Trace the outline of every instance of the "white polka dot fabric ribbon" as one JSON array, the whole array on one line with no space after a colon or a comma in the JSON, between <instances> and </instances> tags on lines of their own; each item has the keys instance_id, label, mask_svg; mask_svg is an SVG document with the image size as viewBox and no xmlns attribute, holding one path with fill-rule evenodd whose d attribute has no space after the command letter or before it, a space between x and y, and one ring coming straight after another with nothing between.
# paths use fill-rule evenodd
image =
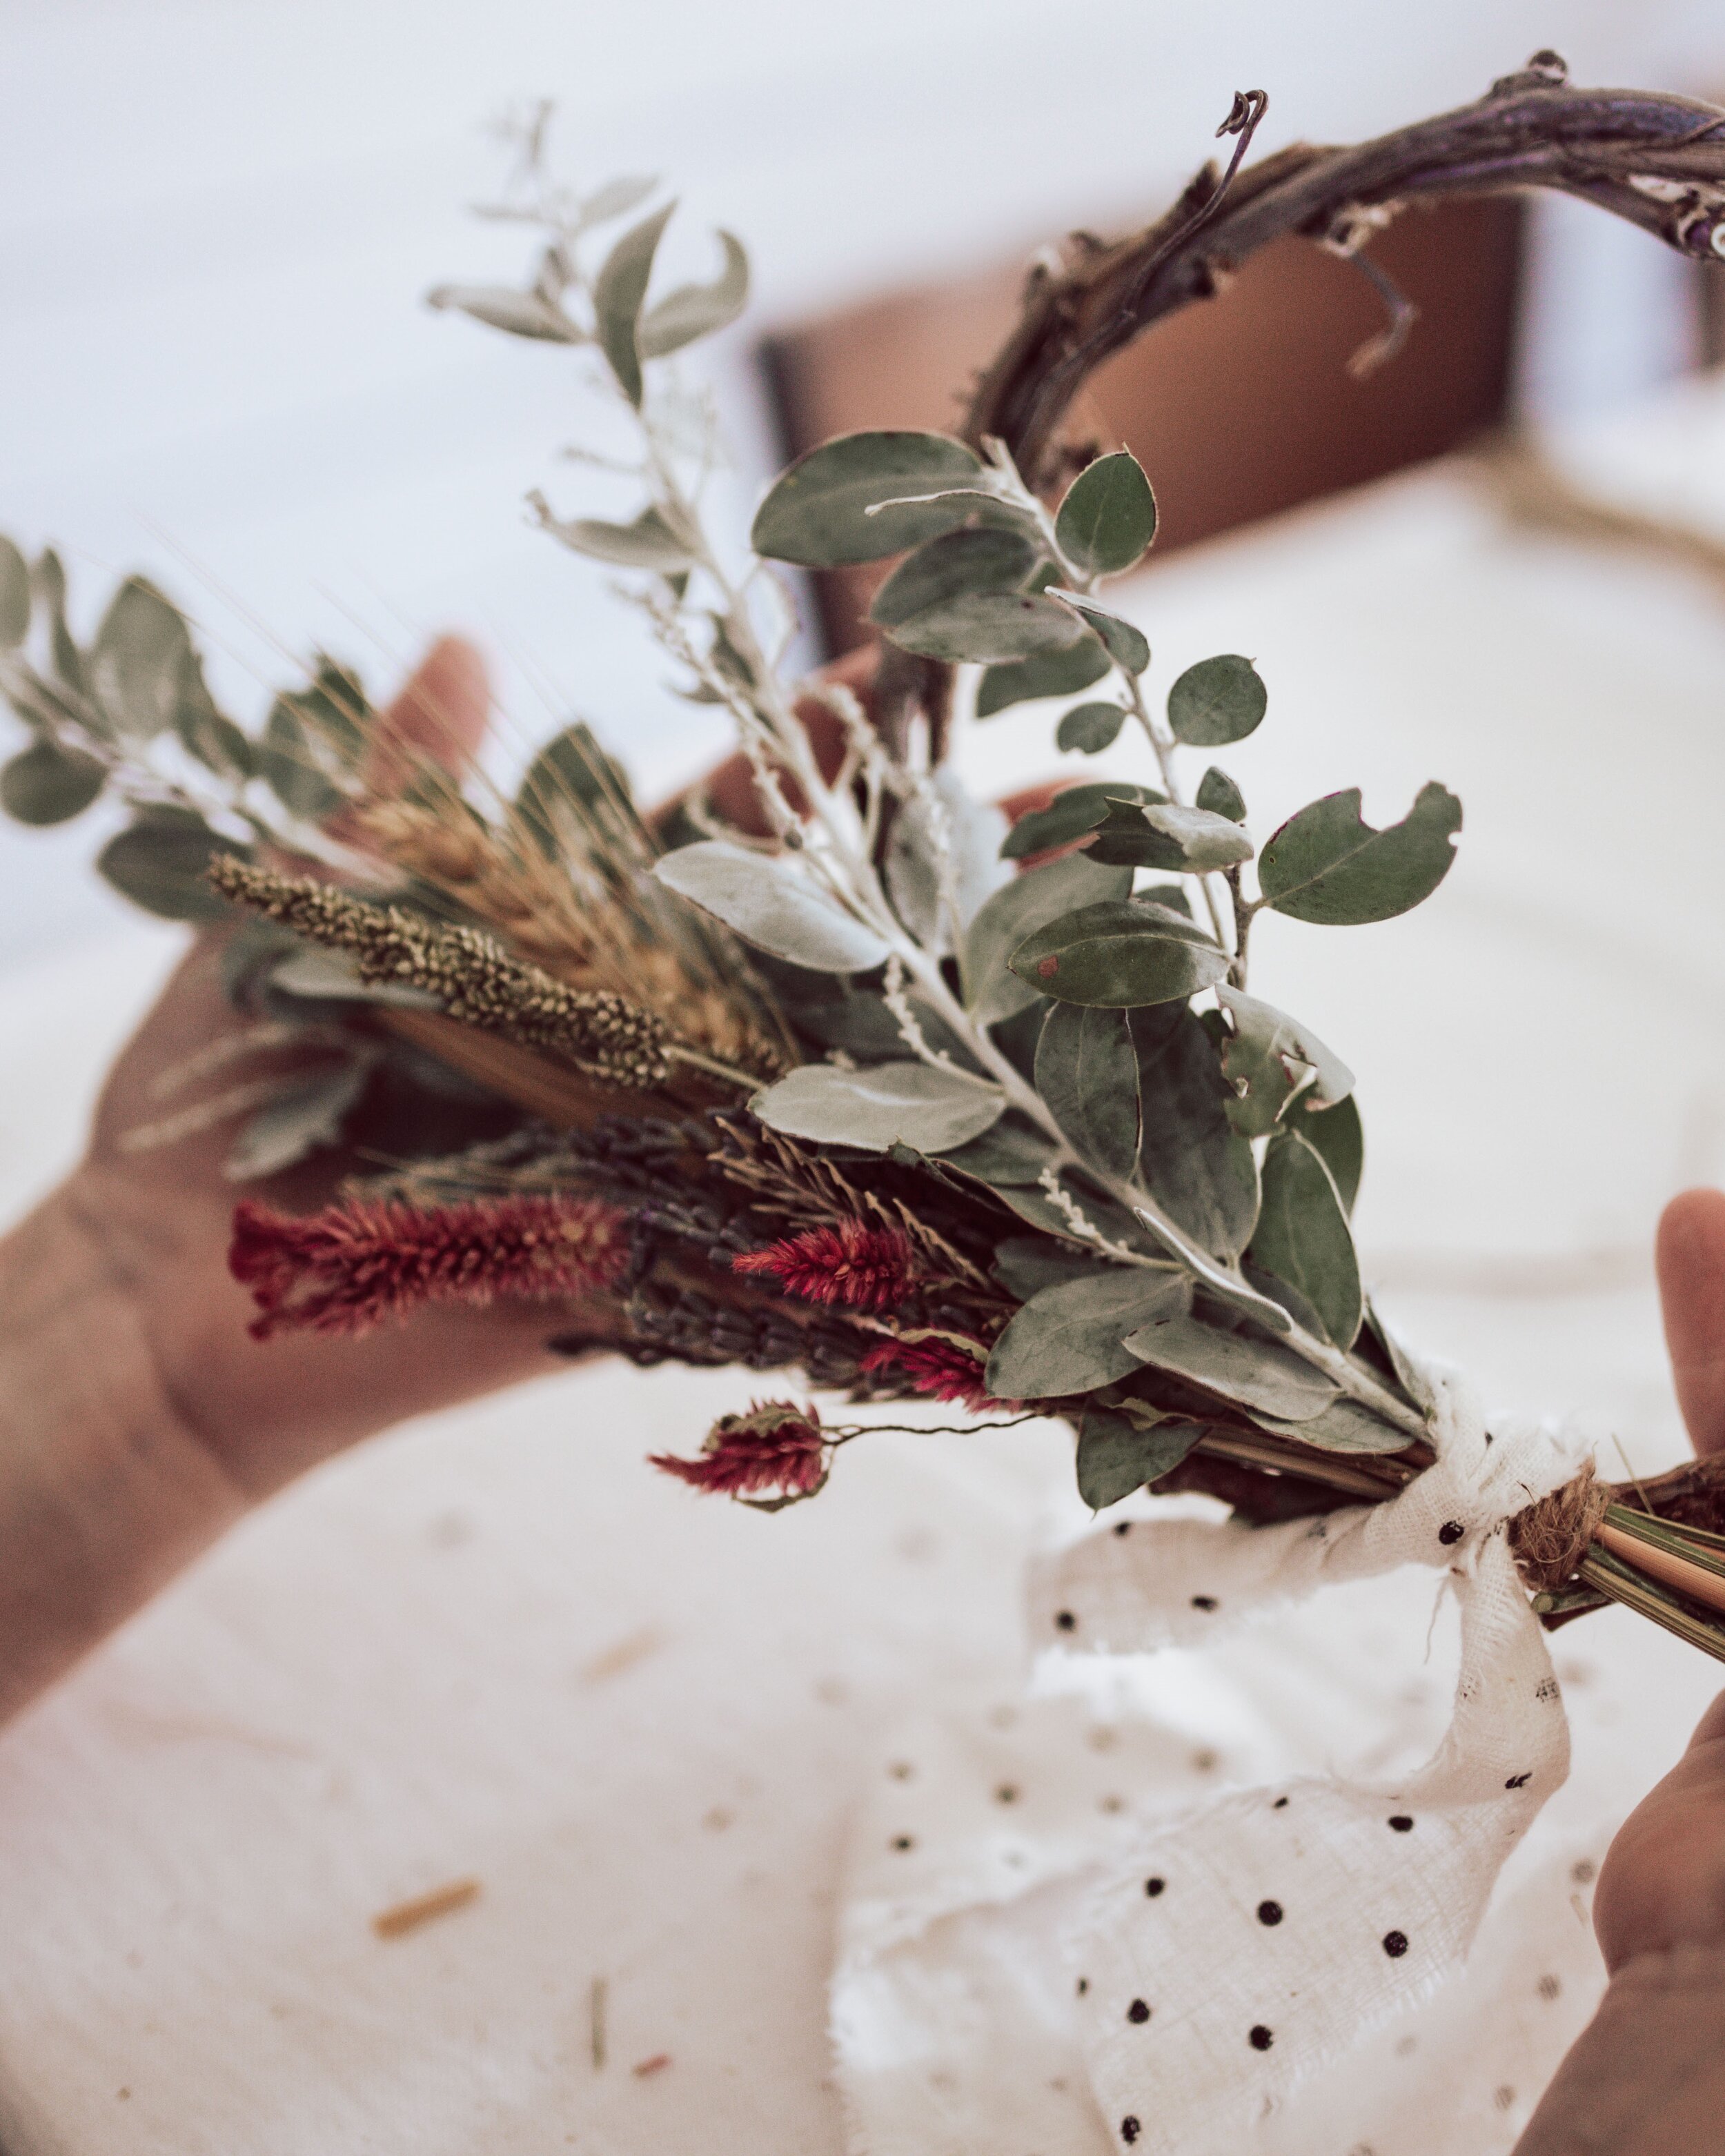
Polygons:
<instances>
[{"instance_id":1,"label":"white polka dot fabric ribbon","mask_svg":"<svg viewBox=\"0 0 1725 2156\"><path fill-rule=\"evenodd\" d=\"M1445 1572L1461 1607L1461 1666L1450 1726L1428 1764L1390 1785L1312 1778L1236 1790L1206 1803L1178 1732L1128 1717L1101 1756L1086 1744L1087 1709L1070 1697L995 1711L995 1727L932 1719L901 1734L857 1829L833 1994L834 2031L856 2150L871 2156L1083 2155L1132 2147L1142 2156L1219 2156L1301 2082L1451 1973L1469 1947L1502 1863L1568 1769L1568 1726L1548 1652L1507 1546L1507 1518L1574 1476L1579 1460L1546 1426L1486 1424L1471 1390L1454 1374L1433 1372L1438 1462L1392 1502L1260 1529L1188 1518L1106 1525L1033 1567L1029 1599L1031 1641L1106 1658L1206 1644L1235 1616L1410 1563ZM1155 1806L1129 1800L1135 1781L1159 1793Z\"/></svg>"}]
</instances>

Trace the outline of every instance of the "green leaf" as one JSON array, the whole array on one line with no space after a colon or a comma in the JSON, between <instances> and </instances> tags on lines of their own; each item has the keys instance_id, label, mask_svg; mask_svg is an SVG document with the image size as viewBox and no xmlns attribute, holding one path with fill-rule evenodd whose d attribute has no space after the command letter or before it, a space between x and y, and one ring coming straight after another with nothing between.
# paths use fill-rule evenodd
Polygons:
<instances>
[{"instance_id":1,"label":"green leaf","mask_svg":"<svg viewBox=\"0 0 1725 2156\"><path fill-rule=\"evenodd\" d=\"M1142 633L1132 624L1109 613L1086 596L1067 592L1060 593L1060 599L1097 634L1113 661L1134 677L1141 674L1150 665L1151 649Z\"/></svg>"},{"instance_id":2,"label":"green leaf","mask_svg":"<svg viewBox=\"0 0 1725 2156\"><path fill-rule=\"evenodd\" d=\"M258 772L290 814L310 822L320 822L341 805L346 795L327 774L326 758L319 752L302 717L299 700L286 695L277 697L266 721L256 757Z\"/></svg>"},{"instance_id":3,"label":"green leaf","mask_svg":"<svg viewBox=\"0 0 1725 2156\"><path fill-rule=\"evenodd\" d=\"M635 340L642 359L661 357L733 322L743 311L748 296L749 268L746 250L733 235L721 229L717 234L726 259L719 278L707 285L688 285L676 288L643 316Z\"/></svg>"},{"instance_id":4,"label":"green leaf","mask_svg":"<svg viewBox=\"0 0 1725 2156\"><path fill-rule=\"evenodd\" d=\"M190 646L189 634L179 612L147 580L134 575L121 583L104 617L89 655L88 676L91 691L117 732L134 739L147 740L172 724L177 706L182 663Z\"/></svg>"},{"instance_id":5,"label":"green leaf","mask_svg":"<svg viewBox=\"0 0 1725 2156\"><path fill-rule=\"evenodd\" d=\"M1258 1170L1250 1145L1229 1125L1228 1091L1214 1045L1201 1022L1185 1007L1172 1004L1160 1009L1134 1012L1132 1023L1138 1056L1142 1130L1139 1178L1171 1220L1214 1255L1224 1259L1238 1255L1251 1239L1258 1209Z\"/></svg>"},{"instance_id":6,"label":"green leaf","mask_svg":"<svg viewBox=\"0 0 1725 2156\"><path fill-rule=\"evenodd\" d=\"M1266 1429L1327 1450L1357 1453L1392 1453L1404 1450L1409 1441L1408 1435L1361 1404L1343 1396L1314 1417L1298 1421L1286 1421L1259 1410L1255 1418Z\"/></svg>"},{"instance_id":7,"label":"green leaf","mask_svg":"<svg viewBox=\"0 0 1725 2156\"><path fill-rule=\"evenodd\" d=\"M87 670L83 658L69 633L66 616L66 578L59 557L52 549L45 549L33 567L33 582L49 612L54 669L63 684L83 694L88 688Z\"/></svg>"},{"instance_id":8,"label":"green leaf","mask_svg":"<svg viewBox=\"0 0 1725 2156\"><path fill-rule=\"evenodd\" d=\"M105 778L105 767L95 757L59 747L45 737L8 762L0 773L0 804L16 821L33 826L50 826L72 819L92 803L101 793Z\"/></svg>"},{"instance_id":9,"label":"green leaf","mask_svg":"<svg viewBox=\"0 0 1725 2156\"><path fill-rule=\"evenodd\" d=\"M1130 803L1111 799L1105 818L1096 827L1096 835L1087 849L1092 858L1108 865L1195 873L1235 866L1251 857L1252 844L1235 822L1201 808L1171 803Z\"/></svg>"},{"instance_id":10,"label":"green leaf","mask_svg":"<svg viewBox=\"0 0 1725 2156\"><path fill-rule=\"evenodd\" d=\"M1189 1307L1189 1281L1180 1273L1098 1264L1083 1277L1044 1288L1019 1309L995 1342L984 1377L989 1393L998 1399L1023 1399L1070 1396L1093 1391L1133 1372L1141 1358L1123 1344L1123 1336Z\"/></svg>"},{"instance_id":11,"label":"green leaf","mask_svg":"<svg viewBox=\"0 0 1725 2156\"><path fill-rule=\"evenodd\" d=\"M1019 860L1073 842L1093 829L1114 801L1162 803L1166 797L1150 788L1124 781L1088 782L1063 788L1045 808L1019 818L1001 848L1004 859Z\"/></svg>"},{"instance_id":12,"label":"green leaf","mask_svg":"<svg viewBox=\"0 0 1725 2156\"><path fill-rule=\"evenodd\" d=\"M900 498L976 483L985 473L981 461L966 444L947 436L921 432L875 430L841 436L804 454L772 485L754 519L751 542L757 554L813 568L876 560L965 524L978 505L967 500L905 503ZM870 517L868 508L891 501L898 504Z\"/></svg>"},{"instance_id":13,"label":"green leaf","mask_svg":"<svg viewBox=\"0 0 1725 2156\"><path fill-rule=\"evenodd\" d=\"M1332 1106L1322 1107L1308 1101L1298 1113L1296 1126L1303 1137L1320 1153L1330 1172L1346 1212L1351 1216L1362 1179L1363 1163L1363 1131L1358 1103L1351 1093Z\"/></svg>"},{"instance_id":14,"label":"green leaf","mask_svg":"<svg viewBox=\"0 0 1725 2156\"><path fill-rule=\"evenodd\" d=\"M1157 519L1156 505L1149 481L1131 451L1123 450L1096 459L1071 483L1056 517L1055 536L1065 557L1087 576L1124 572L1141 558L1153 538Z\"/></svg>"},{"instance_id":15,"label":"green leaf","mask_svg":"<svg viewBox=\"0 0 1725 2156\"><path fill-rule=\"evenodd\" d=\"M596 810L603 803L627 822L634 823L634 813L628 777L622 765L606 752L586 722L574 721L539 749L522 778L515 798L514 808L547 855L554 858L558 851L558 824L575 812Z\"/></svg>"},{"instance_id":16,"label":"green leaf","mask_svg":"<svg viewBox=\"0 0 1725 2156\"><path fill-rule=\"evenodd\" d=\"M594 283L594 306L599 341L618 382L632 406L639 407L644 392L638 330L657 245L676 203L671 203L627 231L612 249Z\"/></svg>"},{"instance_id":17,"label":"green leaf","mask_svg":"<svg viewBox=\"0 0 1725 2156\"><path fill-rule=\"evenodd\" d=\"M296 942L270 968L268 987L298 999L319 1002L377 1004L406 1009L439 1009L441 999L426 992L395 981L367 982L361 978L356 960L348 953Z\"/></svg>"},{"instance_id":18,"label":"green leaf","mask_svg":"<svg viewBox=\"0 0 1725 2156\"><path fill-rule=\"evenodd\" d=\"M1150 1321L1131 1334L1127 1343L1138 1360L1187 1378L1244 1406L1297 1424L1312 1419L1339 1397L1339 1389L1311 1365L1286 1348L1245 1334L1222 1331L1189 1315L1173 1312Z\"/></svg>"},{"instance_id":19,"label":"green leaf","mask_svg":"<svg viewBox=\"0 0 1725 2156\"><path fill-rule=\"evenodd\" d=\"M218 851L247 855L249 850L211 830L193 811L154 807L141 811L132 824L108 842L97 858L96 869L116 890L149 911L179 921L206 921L231 916L230 908L203 880L209 861Z\"/></svg>"},{"instance_id":20,"label":"green leaf","mask_svg":"<svg viewBox=\"0 0 1725 2156\"><path fill-rule=\"evenodd\" d=\"M1429 1419L1435 1410L1432 1388L1424 1372L1414 1361L1392 1331L1384 1323L1374 1305L1368 1298L1365 1324L1373 1339L1380 1346L1404 1394Z\"/></svg>"},{"instance_id":21,"label":"green leaf","mask_svg":"<svg viewBox=\"0 0 1725 2156\"><path fill-rule=\"evenodd\" d=\"M340 1143L345 1120L364 1091L370 1072L369 1060L356 1056L334 1069L284 1084L281 1091L244 1122L223 1169L228 1181L250 1180L275 1174L323 1148Z\"/></svg>"},{"instance_id":22,"label":"green leaf","mask_svg":"<svg viewBox=\"0 0 1725 2156\"><path fill-rule=\"evenodd\" d=\"M1210 766L1199 783L1194 798L1198 807L1238 823L1244 823L1247 812L1244 798L1232 778L1217 767Z\"/></svg>"},{"instance_id":23,"label":"green leaf","mask_svg":"<svg viewBox=\"0 0 1725 2156\"><path fill-rule=\"evenodd\" d=\"M1085 703L1068 710L1060 719L1055 733L1059 749L1094 754L1106 750L1117 738L1127 714L1122 706L1105 700Z\"/></svg>"},{"instance_id":24,"label":"green leaf","mask_svg":"<svg viewBox=\"0 0 1725 2156\"><path fill-rule=\"evenodd\" d=\"M927 611L970 593L1015 592L1036 565L1039 551L1025 535L1009 529L981 528L952 531L925 542L900 564L880 589L869 612L871 621L891 633Z\"/></svg>"},{"instance_id":25,"label":"green leaf","mask_svg":"<svg viewBox=\"0 0 1725 2156\"><path fill-rule=\"evenodd\" d=\"M1037 1003L1040 993L1009 970L1008 961L1014 950L1037 929L1078 907L1102 900L1124 900L1131 887L1131 871L1100 868L1078 855L1070 855L1016 876L983 905L971 925L960 963L965 1008L982 1024L996 1024Z\"/></svg>"},{"instance_id":26,"label":"green leaf","mask_svg":"<svg viewBox=\"0 0 1725 2156\"><path fill-rule=\"evenodd\" d=\"M1019 702L1074 693L1092 685L1109 672L1111 662L1100 639L1091 634L1063 651L1049 652L1010 664L990 667L980 679L973 712L980 721Z\"/></svg>"},{"instance_id":27,"label":"green leaf","mask_svg":"<svg viewBox=\"0 0 1725 2156\"><path fill-rule=\"evenodd\" d=\"M1170 690L1167 707L1169 724L1177 738L1188 745L1210 747L1227 745L1249 737L1262 721L1267 705L1267 691L1251 660L1237 654L1224 654L1198 662L1178 676Z\"/></svg>"},{"instance_id":28,"label":"green leaf","mask_svg":"<svg viewBox=\"0 0 1725 2156\"><path fill-rule=\"evenodd\" d=\"M1076 1463L1079 1495L1093 1512L1101 1512L1169 1473L1192 1450L1204 1434L1204 1424L1179 1418L1160 1417L1152 1424L1093 1408L1086 1410L1080 1429Z\"/></svg>"},{"instance_id":29,"label":"green leaf","mask_svg":"<svg viewBox=\"0 0 1725 2156\"><path fill-rule=\"evenodd\" d=\"M1353 925L1394 917L1419 904L1440 884L1454 860L1454 840L1462 824L1461 803L1440 783L1422 787L1406 819L1378 832L1360 819L1361 793L1357 788L1327 796L1303 808L1281 827L1263 848L1258 870L1264 898L1272 908L1299 920L1326 925Z\"/></svg>"},{"instance_id":30,"label":"green leaf","mask_svg":"<svg viewBox=\"0 0 1725 2156\"><path fill-rule=\"evenodd\" d=\"M703 840L664 855L652 872L665 887L713 914L742 938L778 957L820 972L864 972L886 962L890 947L875 932L853 919L793 867L788 858L753 853L726 841Z\"/></svg>"},{"instance_id":31,"label":"green leaf","mask_svg":"<svg viewBox=\"0 0 1725 2156\"><path fill-rule=\"evenodd\" d=\"M1225 985L1218 986L1218 1001L1233 1019L1233 1032L1222 1042L1222 1067L1235 1097L1229 1111L1234 1127L1249 1138L1267 1135L1281 1119L1293 1093L1312 1073L1312 1097L1331 1104L1343 1100L1353 1091L1353 1074L1315 1034L1274 1007Z\"/></svg>"},{"instance_id":32,"label":"green leaf","mask_svg":"<svg viewBox=\"0 0 1725 2156\"><path fill-rule=\"evenodd\" d=\"M952 914L956 911L961 937L987 897L1012 879L1012 869L999 859L999 848L1008 828L1000 810L974 800L949 765L920 781L894 819L884 865L888 893L900 918L927 951L943 957L951 947Z\"/></svg>"},{"instance_id":33,"label":"green leaf","mask_svg":"<svg viewBox=\"0 0 1725 2156\"><path fill-rule=\"evenodd\" d=\"M1132 1213L1096 1193L1080 1171L1062 1169L1056 1179L1061 1192L1079 1208L1087 1223L1111 1242L1158 1257L1166 1255L1163 1245ZM997 1197L1022 1219L1044 1235L1060 1238L1096 1255L1096 1239L1076 1226L1070 1216L1041 1186L994 1185Z\"/></svg>"},{"instance_id":34,"label":"green leaf","mask_svg":"<svg viewBox=\"0 0 1725 2156\"><path fill-rule=\"evenodd\" d=\"M944 1165L959 1169L992 1188L1033 1185L1055 1155L1055 1146L1041 1131L1015 1112L1009 1112L979 1137L944 1155Z\"/></svg>"},{"instance_id":35,"label":"green leaf","mask_svg":"<svg viewBox=\"0 0 1725 2156\"><path fill-rule=\"evenodd\" d=\"M0 648L14 649L24 641L29 629L31 609L30 574L25 559L11 540L0 536Z\"/></svg>"},{"instance_id":36,"label":"green leaf","mask_svg":"<svg viewBox=\"0 0 1725 2156\"><path fill-rule=\"evenodd\" d=\"M254 775L256 755L249 737L218 708L208 687L198 654L188 647L183 655L174 720L175 729L186 750L213 773L244 780Z\"/></svg>"},{"instance_id":37,"label":"green leaf","mask_svg":"<svg viewBox=\"0 0 1725 2156\"><path fill-rule=\"evenodd\" d=\"M1040 1037L1034 1072L1037 1092L1078 1155L1101 1173L1119 1179L1131 1176L1136 1163L1139 1140L1137 1060L1127 1015L1121 1010L1061 1002L1049 1013Z\"/></svg>"},{"instance_id":38,"label":"green leaf","mask_svg":"<svg viewBox=\"0 0 1725 2156\"><path fill-rule=\"evenodd\" d=\"M1082 907L1035 932L1016 947L1007 963L1024 983L1060 1001L1122 1009L1183 1000L1227 976L1227 956L1193 924L1164 910L1147 907L1128 901L1106 901Z\"/></svg>"},{"instance_id":39,"label":"green leaf","mask_svg":"<svg viewBox=\"0 0 1725 2156\"><path fill-rule=\"evenodd\" d=\"M1046 1287L1093 1275L1098 1261L1094 1254L1088 1255L1071 1246L1040 1235L1008 1238L996 1245L993 1255L993 1272L1011 1295L1025 1302Z\"/></svg>"},{"instance_id":40,"label":"green leaf","mask_svg":"<svg viewBox=\"0 0 1725 2156\"><path fill-rule=\"evenodd\" d=\"M951 663L1008 661L1069 648L1084 637L1084 628L1071 611L1052 600L1032 593L973 592L937 603L895 624L886 633L893 643L916 654Z\"/></svg>"},{"instance_id":41,"label":"green leaf","mask_svg":"<svg viewBox=\"0 0 1725 2156\"><path fill-rule=\"evenodd\" d=\"M936 1156L977 1138L1001 1116L1006 1102L998 1089L922 1062L907 1060L850 1071L829 1064L804 1065L752 1098L750 1111L770 1127L797 1137L883 1152L900 1143Z\"/></svg>"},{"instance_id":42,"label":"green leaf","mask_svg":"<svg viewBox=\"0 0 1725 2156\"><path fill-rule=\"evenodd\" d=\"M673 533L657 509L649 506L627 526L588 517L563 521L547 517L547 529L575 552L617 566L670 574L688 567L695 558L687 546Z\"/></svg>"},{"instance_id":43,"label":"green leaf","mask_svg":"<svg viewBox=\"0 0 1725 2156\"><path fill-rule=\"evenodd\" d=\"M658 176L624 176L603 184L580 202L575 218L575 231L583 232L624 215L649 197L660 184Z\"/></svg>"},{"instance_id":44,"label":"green leaf","mask_svg":"<svg viewBox=\"0 0 1725 2156\"><path fill-rule=\"evenodd\" d=\"M1344 1350L1353 1346L1363 1312L1358 1262L1345 1212L1332 1178L1321 1156L1296 1132L1285 1131L1272 1140L1263 1162L1261 1209L1250 1249L1254 1264L1291 1284L1317 1311L1329 1340Z\"/></svg>"},{"instance_id":45,"label":"green leaf","mask_svg":"<svg viewBox=\"0 0 1725 2156\"><path fill-rule=\"evenodd\" d=\"M504 285L443 285L427 291L425 303L434 310L458 311L488 326L527 339L569 345L588 341L584 332L545 296Z\"/></svg>"}]
</instances>

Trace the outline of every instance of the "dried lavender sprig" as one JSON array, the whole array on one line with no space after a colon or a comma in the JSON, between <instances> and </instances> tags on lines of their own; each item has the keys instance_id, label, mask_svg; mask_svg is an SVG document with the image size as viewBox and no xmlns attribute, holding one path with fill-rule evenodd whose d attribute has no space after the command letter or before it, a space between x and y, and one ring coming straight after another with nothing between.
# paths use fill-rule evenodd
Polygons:
<instances>
[{"instance_id":1,"label":"dried lavender sprig","mask_svg":"<svg viewBox=\"0 0 1725 2156\"><path fill-rule=\"evenodd\" d=\"M363 983L408 985L435 996L457 1021L561 1056L588 1077L649 1091L663 1085L670 1075L670 1031L663 1020L608 990L570 988L538 968L511 957L495 940L477 929L435 925L400 907L372 905L313 877L291 877L220 854L210 864L208 880L223 896L284 925L310 941L352 953Z\"/></svg>"}]
</instances>

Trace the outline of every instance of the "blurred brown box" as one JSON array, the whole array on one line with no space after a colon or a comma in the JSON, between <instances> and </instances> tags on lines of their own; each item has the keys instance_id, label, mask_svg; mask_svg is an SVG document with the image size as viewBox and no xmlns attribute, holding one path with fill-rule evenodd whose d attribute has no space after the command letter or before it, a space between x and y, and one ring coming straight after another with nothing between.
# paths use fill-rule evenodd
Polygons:
<instances>
[{"instance_id":1,"label":"blurred brown box","mask_svg":"<svg viewBox=\"0 0 1725 2156\"><path fill-rule=\"evenodd\" d=\"M1523 229L1519 203L1504 198L1411 206L1370 244L1370 259L1420 311L1401 352L1363 382L1348 373L1348 357L1386 326L1386 305L1358 266L1296 238L1281 239L1250 259L1218 298L1174 314L1100 370L1070 423L1073 434L1131 447L1149 474L1159 501L1158 555L1444 453L1505 419ZM1002 341L1014 317L1022 276L1013 270L888 296L809 324L773 341L764 355L788 457L835 434L868 427L951 429L958 423L970 378ZM860 641L868 596L881 572L869 568L831 572L818 579L826 648L834 654Z\"/></svg>"}]
</instances>

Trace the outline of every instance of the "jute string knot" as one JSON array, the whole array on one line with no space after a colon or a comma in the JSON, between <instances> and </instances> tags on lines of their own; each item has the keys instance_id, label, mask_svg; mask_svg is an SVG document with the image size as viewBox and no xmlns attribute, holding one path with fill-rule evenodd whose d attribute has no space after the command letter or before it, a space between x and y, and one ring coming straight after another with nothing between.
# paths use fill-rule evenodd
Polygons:
<instances>
[{"instance_id":1,"label":"jute string knot","mask_svg":"<svg viewBox=\"0 0 1725 2156\"><path fill-rule=\"evenodd\" d=\"M1523 1579L1534 1592L1555 1591L1574 1575L1609 1507L1616 1500L1613 1486L1598 1480L1594 1464L1589 1460L1571 1480L1512 1517L1508 1527L1510 1546Z\"/></svg>"}]
</instances>

